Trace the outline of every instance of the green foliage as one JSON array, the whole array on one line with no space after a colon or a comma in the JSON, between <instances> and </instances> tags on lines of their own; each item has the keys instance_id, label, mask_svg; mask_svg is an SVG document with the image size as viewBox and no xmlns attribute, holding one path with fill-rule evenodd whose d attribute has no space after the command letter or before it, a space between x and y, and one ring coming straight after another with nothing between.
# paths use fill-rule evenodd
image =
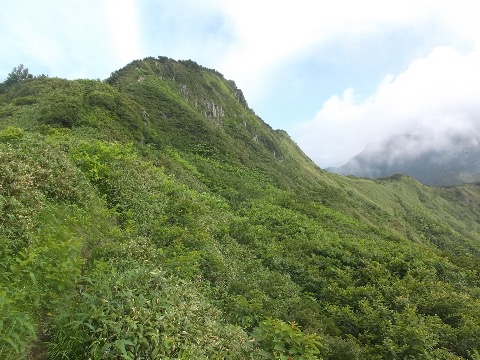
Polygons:
<instances>
[{"instance_id":1,"label":"green foliage","mask_svg":"<svg viewBox=\"0 0 480 360\"><path fill-rule=\"evenodd\" d=\"M282 131L274 131L251 111L234 83L192 61L177 62L164 57L135 61L111 75L107 82L37 78L2 87L0 102L0 358L35 358L38 351L52 358L216 358L433 359L476 359L480 350L479 220L480 187L475 184L452 188L428 188L403 175L377 181L341 177L319 170Z\"/></svg>"},{"instance_id":2,"label":"green foliage","mask_svg":"<svg viewBox=\"0 0 480 360\"><path fill-rule=\"evenodd\" d=\"M84 188L85 182L78 178L79 173L69 166L65 155L50 147L46 148L42 142L24 134L16 128L7 128L1 133L7 140L15 139L14 143L0 144L0 262L2 270L0 280L0 345L2 358L21 358L30 346L30 342L36 338L37 325L45 308L51 308L64 292L73 290L85 259L82 255L83 239L89 231L83 228L90 226L92 219L74 204L85 205L89 200L88 190Z\"/></svg>"},{"instance_id":3,"label":"green foliage","mask_svg":"<svg viewBox=\"0 0 480 360\"><path fill-rule=\"evenodd\" d=\"M48 125L55 126L71 128L80 118L81 104L75 97L61 96L57 97L50 102L41 110L40 115L40 122Z\"/></svg>"},{"instance_id":4,"label":"green foliage","mask_svg":"<svg viewBox=\"0 0 480 360\"><path fill-rule=\"evenodd\" d=\"M1 316L0 327L0 355L5 359L15 359L17 355L25 353L31 341L35 336L34 320L27 313L18 311L14 305L10 304L17 299L14 299L6 292L2 290L0 293L0 312Z\"/></svg>"},{"instance_id":5,"label":"green foliage","mask_svg":"<svg viewBox=\"0 0 480 360\"><path fill-rule=\"evenodd\" d=\"M29 71L27 67L26 69L22 63L18 66L13 68L13 69L8 75L6 81L5 79L5 84L11 85L16 83L33 77L33 75L29 73Z\"/></svg>"},{"instance_id":6,"label":"green foliage","mask_svg":"<svg viewBox=\"0 0 480 360\"><path fill-rule=\"evenodd\" d=\"M55 335L52 345L53 358L132 359L146 358L155 359L175 358L190 359L206 358L211 354L215 359L231 358L242 359L246 350L246 338L239 329L219 324L219 313L195 289L195 284L166 278L164 272L159 269L147 266L138 266L124 261L122 265L126 270L119 270L107 263L98 263L81 289L78 299L74 300L59 310L59 314L52 319L59 330Z\"/></svg>"},{"instance_id":7,"label":"green foliage","mask_svg":"<svg viewBox=\"0 0 480 360\"><path fill-rule=\"evenodd\" d=\"M27 237L27 232L34 228L36 214L42 209L44 201L44 196L35 185L34 180L35 172L35 168L25 160L25 154L20 154L11 147L7 145L3 146L0 144L1 148L0 157L0 171L2 175L0 179L0 219L2 226L0 232L17 242L21 239ZM4 130L3 134L8 138L12 138L12 135L19 132L12 130Z\"/></svg>"},{"instance_id":8,"label":"green foliage","mask_svg":"<svg viewBox=\"0 0 480 360\"><path fill-rule=\"evenodd\" d=\"M283 359L287 360L292 358L301 360L305 359L318 359L319 349L321 342L317 335L311 334L304 334L295 323L286 324L285 322L273 319L268 319L261 322L259 326L255 328L252 335L255 340L255 346L259 346L254 352L253 358L279 359Z\"/></svg>"},{"instance_id":9,"label":"green foliage","mask_svg":"<svg viewBox=\"0 0 480 360\"><path fill-rule=\"evenodd\" d=\"M88 96L88 101L90 105L106 109L111 111L115 110L116 105L115 102L115 97L110 93L102 91L97 90L93 90Z\"/></svg>"},{"instance_id":10,"label":"green foliage","mask_svg":"<svg viewBox=\"0 0 480 360\"><path fill-rule=\"evenodd\" d=\"M15 99L15 105L31 105L36 103L37 101L35 97L33 96L24 96L26 97L22 97Z\"/></svg>"}]
</instances>

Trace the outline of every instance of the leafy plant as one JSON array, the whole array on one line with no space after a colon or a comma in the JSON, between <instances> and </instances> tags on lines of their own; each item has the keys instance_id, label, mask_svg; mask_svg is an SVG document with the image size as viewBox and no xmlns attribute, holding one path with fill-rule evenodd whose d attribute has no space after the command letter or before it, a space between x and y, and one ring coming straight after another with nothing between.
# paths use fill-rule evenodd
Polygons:
<instances>
[{"instance_id":1,"label":"leafy plant","mask_svg":"<svg viewBox=\"0 0 480 360\"><path fill-rule=\"evenodd\" d=\"M255 340L255 344L258 348L254 352L253 358L280 359L284 360L293 359L305 360L308 359L320 359L316 356L320 353L320 338L314 334L304 334L295 323L288 324L280 320L272 319L266 319L260 323L258 327L254 329L252 335Z\"/></svg>"},{"instance_id":2,"label":"leafy plant","mask_svg":"<svg viewBox=\"0 0 480 360\"><path fill-rule=\"evenodd\" d=\"M216 358L242 358L245 354L247 341L241 330L219 324L219 313L194 290L193 284L166 278L165 273L158 269L144 266L140 267L128 262L123 261L124 270L117 269L108 264L99 263L92 273L92 278L86 280L74 307L65 306L53 320L58 331L52 344L53 358L81 358L88 356L93 359L118 358L132 359L145 358L157 359L170 358L206 358L210 353Z\"/></svg>"}]
</instances>

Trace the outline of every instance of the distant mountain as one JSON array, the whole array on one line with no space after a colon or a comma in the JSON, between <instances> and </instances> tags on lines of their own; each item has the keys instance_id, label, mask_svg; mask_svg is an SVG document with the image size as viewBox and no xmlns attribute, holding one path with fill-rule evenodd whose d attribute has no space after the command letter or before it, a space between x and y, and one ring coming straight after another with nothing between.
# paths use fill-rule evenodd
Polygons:
<instances>
[{"instance_id":1,"label":"distant mountain","mask_svg":"<svg viewBox=\"0 0 480 360\"><path fill-rule=\"evenodd\" d=\"M431 135L419 135L404 134L392 136L384 141L370 144L361 152L341 167L327 169L330 171L342 175L351 175L359 177L376 178L386 177L399 173L405 174L412 177L425 184L430 185L442 186L476 182L480 181L480 139L463 135L455 135L439 139Z\"/></svg>"}]
</instances>

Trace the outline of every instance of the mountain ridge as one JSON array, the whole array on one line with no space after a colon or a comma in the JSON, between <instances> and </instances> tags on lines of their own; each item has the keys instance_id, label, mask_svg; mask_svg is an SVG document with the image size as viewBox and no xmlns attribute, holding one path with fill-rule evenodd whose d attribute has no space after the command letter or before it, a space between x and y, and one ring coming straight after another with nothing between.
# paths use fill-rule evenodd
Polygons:
<instances>
[{"instance_id":1,"label":"mountain ridge","mask_svg":"<svg viewBox=\"0 0 480 360\"><path fill-rule=\"evenodd\" d=\"M283 130L274 130L252 111L234 82L193 62L151 57L131 62L104 81L82 79L28 78L3 87L0 93L0 262L4 271L0 280L0 354L4 358L227 358L364 359L403 358L476 359L480 350L480 319L478 262L480 255L480 188L476 183L453 187L429 187L404 174L376 180L351 178L328 173L314 164Z\"/></svg>"}]
</instances>

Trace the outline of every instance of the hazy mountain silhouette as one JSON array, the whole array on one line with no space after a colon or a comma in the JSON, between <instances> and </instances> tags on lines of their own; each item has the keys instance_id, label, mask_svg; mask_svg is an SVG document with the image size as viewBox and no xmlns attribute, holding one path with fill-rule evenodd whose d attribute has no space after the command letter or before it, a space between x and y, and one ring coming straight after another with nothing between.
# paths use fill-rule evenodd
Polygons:
<instances>
[{"instance_id":1,"label":"hazy mountain silhouette","mask_svg":"<svg viewBox=\"0 0 480 360\"><path fill-rule=\"evenodd\" d=\"M392 136L385 140L377 143L368 144L365 149L341 167L328 169L336 174L373 178L387 177L397 173L406 174L425 184L432 185L452 185L464 183L470 183L480 181L480 142L478 138L461 135L452 135L440 140L428 135L420 135L403 134Z\"/></svg>"}]
</instances>

